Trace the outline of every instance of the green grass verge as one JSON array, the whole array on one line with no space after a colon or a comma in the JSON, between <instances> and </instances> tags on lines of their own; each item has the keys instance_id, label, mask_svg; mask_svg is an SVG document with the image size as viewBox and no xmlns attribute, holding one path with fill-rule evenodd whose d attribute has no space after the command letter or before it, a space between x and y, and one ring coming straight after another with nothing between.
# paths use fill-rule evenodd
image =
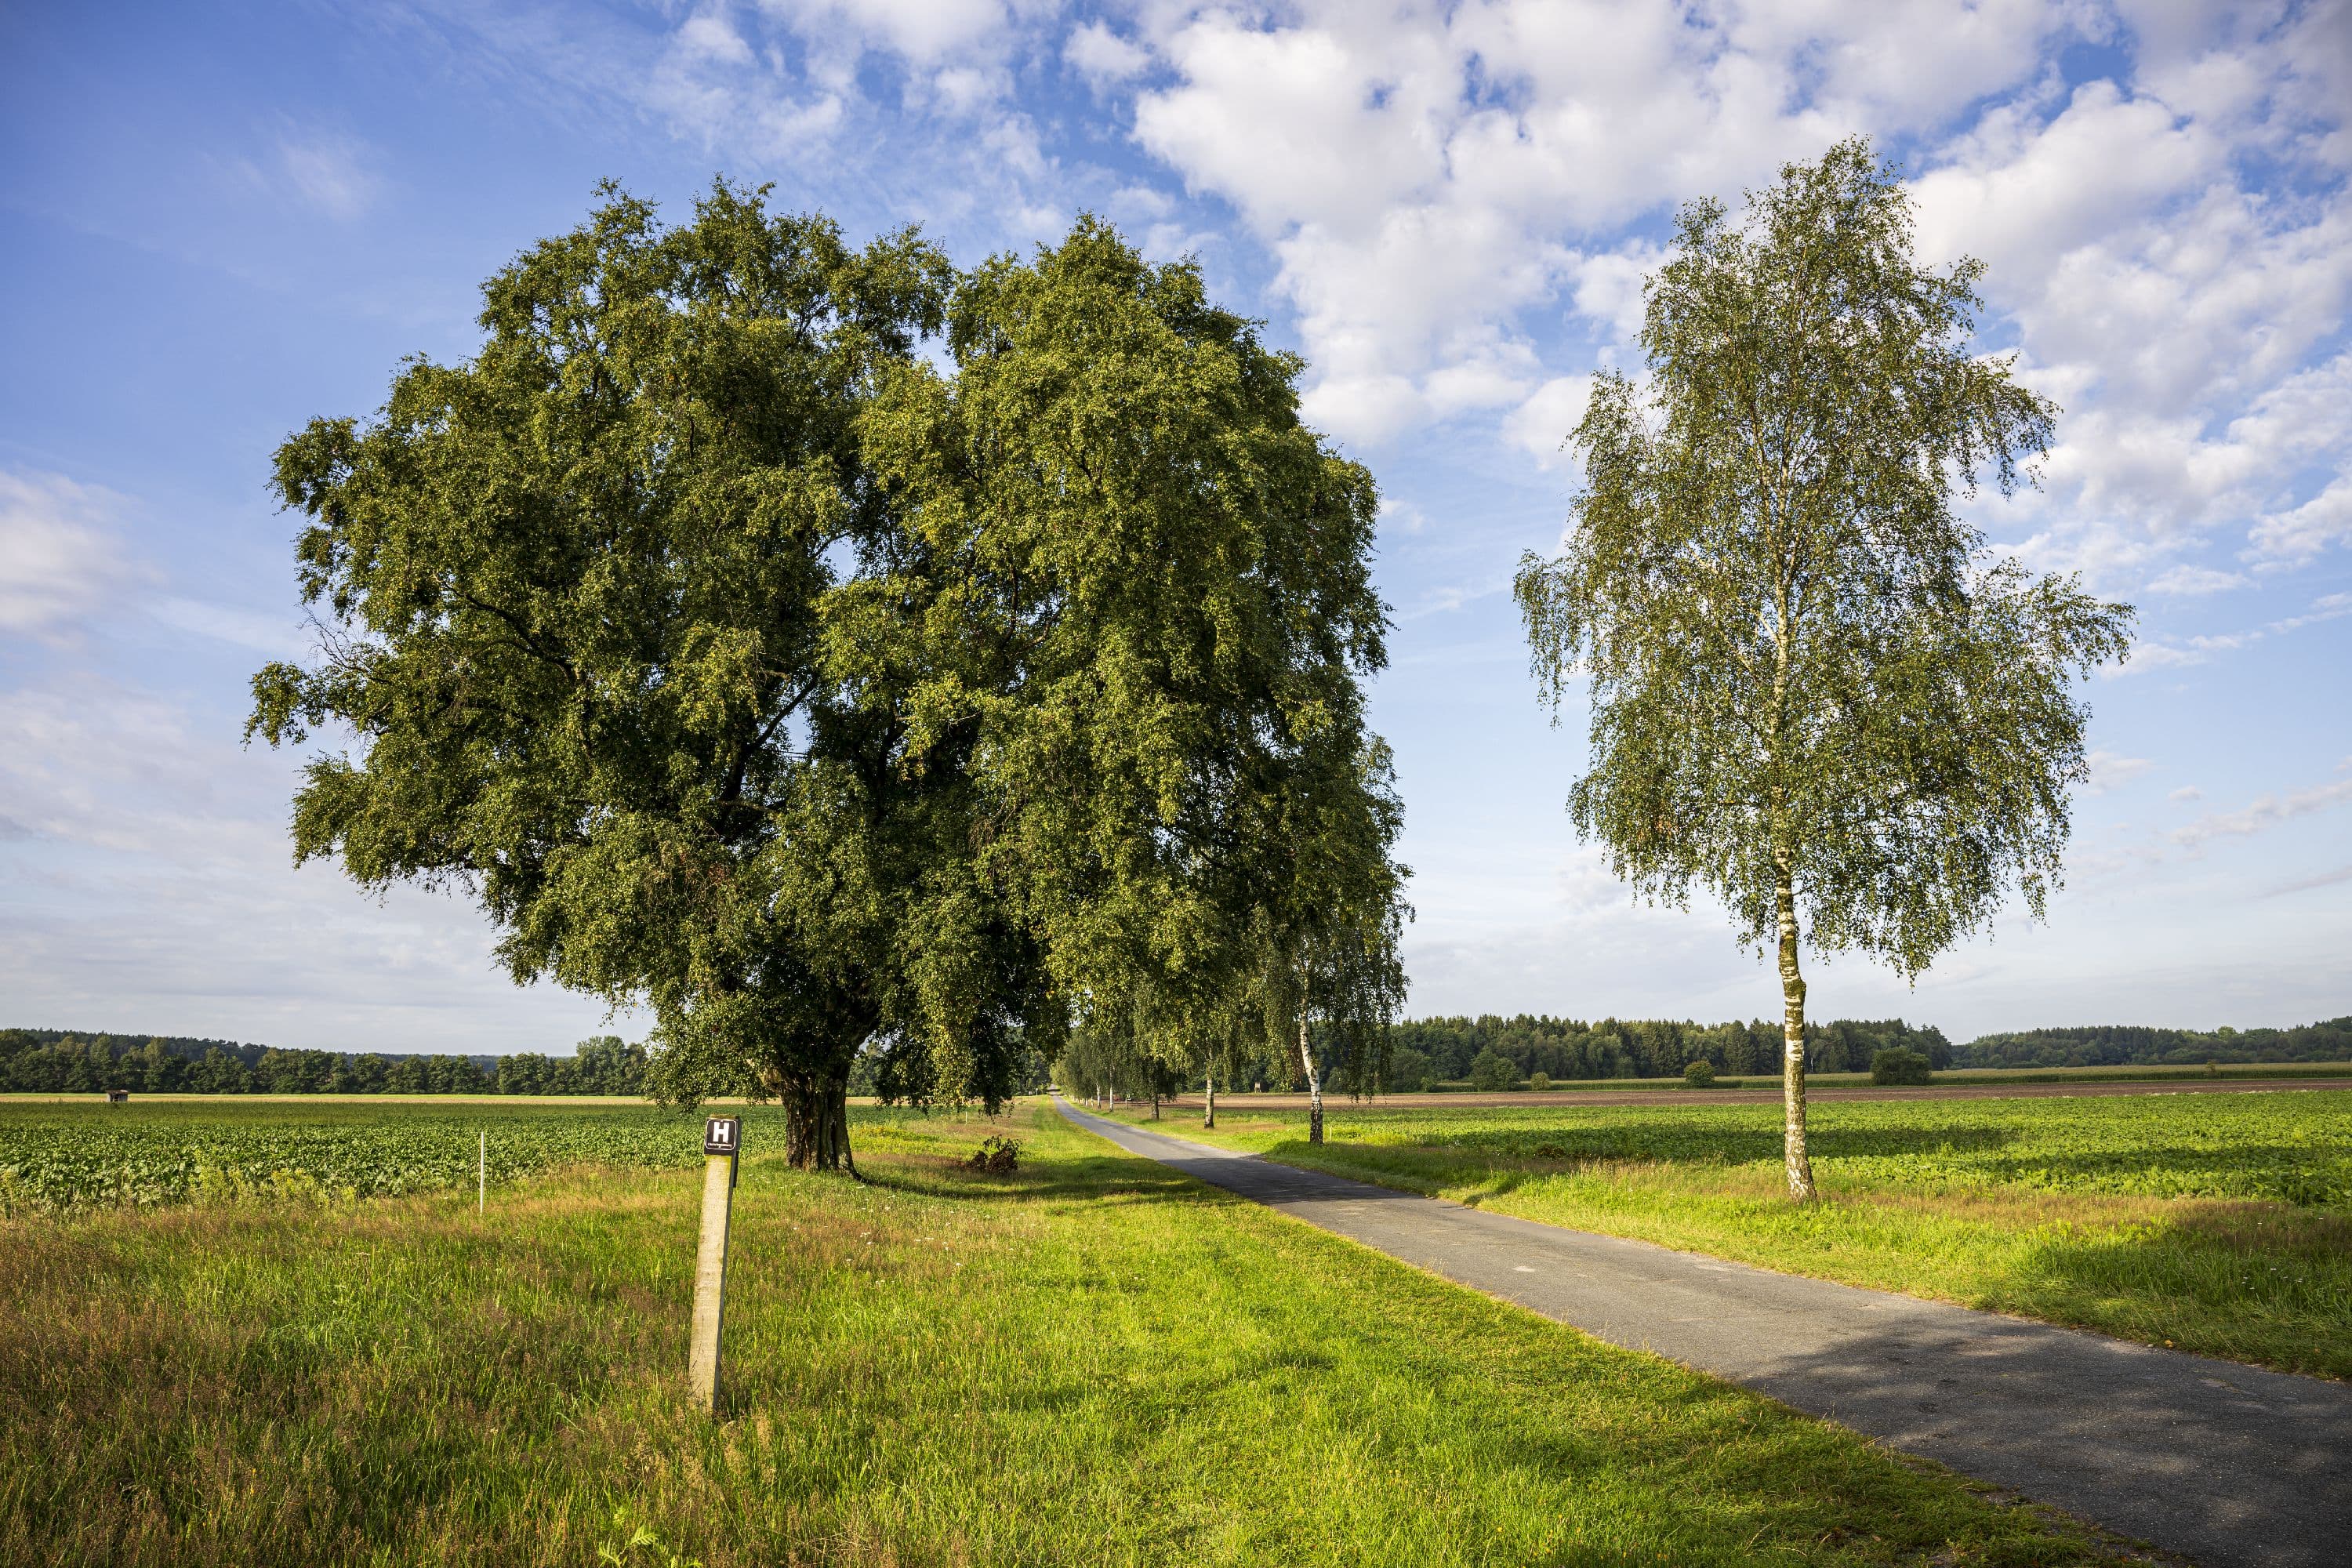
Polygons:
<instances>
[{"instance_id":1,"label":"green grass verge","mask_svg":"<svg viewBox=\"0 0 2352 1568\"><path fill-rule=\"evenodd\" d=\"M2041 1083L2067 1083L2262 1080L2352 1078L2352 1062L2253 1063L2203 1065L2147 1065L2080 1068L1954 1068L1935 1072L1931 1087L1983 1087ZM1637 1079L1554 1079L1547 1091L1530 1091L1523 1082L1511 1092L1684 1091L1692 1087L1677 1076ZM1810 1088L1875 1088L1869 1071L1813 1072L1806 1076ZM1715 1080L1711 1088L1778 1089L1780 1080L1777 1070L1743 1075L1729 1072ZM1431 1085L1430 1093L1478 1093L1467 1080L1448 1080ZM1247 1094L1228 1097L1246 1101Z\"/></svg>"},{"instance_id":2,"label":"green grass verge","mask_svg":"<svg viewBox=\"0 0 2352 1568\"><path fill-rule=\"evenodd\" d=\"M0 1224L0 1559L11 1563L2057 1563L2116 1558L2071 1525L1664 1361L1617 1350L1115 1152L1033 1104L1019 1113L1023 1170L988 1178L955 1165L990 1125L948 1120L859 1128L866 1186L747 1158L736 1200L726 1420L714 1426L686 1413L682 1374L698 1175L623 1168L547 1176L495 1194L484 1221L467 1194L358 1200L294 1196L25 1217Z\"/></svg>"},{"instance_id":3,"label":"green grass verge","mask_svg":"<svg viewBox=\"0 0 2352 1568\"><path fill-rule=\"evenodd\" d=\"M1407 1190L1433 1194L1542 1222L1633 1237L1782 1270L1961 1303L2269 1366L2338 1378L2352 1376L2352 1091L2206 1096L1816 1103L1810 1117L1815 1173L1826 1202L1795 1206L1782 1195L1778 1105L1330 1109L1325 1145L1307 1143L1303 1111L1222 1111L1215 1133L1172 1113L1160 1129Z\"/></svg>"}]
</instances>

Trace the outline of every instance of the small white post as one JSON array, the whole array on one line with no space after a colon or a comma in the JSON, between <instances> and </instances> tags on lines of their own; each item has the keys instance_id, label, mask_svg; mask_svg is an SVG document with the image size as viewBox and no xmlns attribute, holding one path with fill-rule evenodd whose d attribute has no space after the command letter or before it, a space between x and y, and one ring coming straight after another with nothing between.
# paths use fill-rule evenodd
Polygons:
<instances>
[{"instance_id":1,"label":"small white post","mask_svg":"<svg viewBox=\"0 0 2352 1568\"><path fill-rule=\"evenodd\" d=\"M708 1415L717 1415L727 1250L740 1124L739 1117L711 1117L706 1121L706 1169L697 1264L689 1363L689 1382L694 1401Z\"/></svg>"},{"instance_id":2,"label":"small white post","mask_svg":"<svg viewBox=\"0 0 2352 1568\"><path fill-rule=\"evenodd\" d=\"M478 1215L486 1216L487 1187L487 1134L485 1130L481 1131L478 1160Z\"/></svg>"}]
</instances>

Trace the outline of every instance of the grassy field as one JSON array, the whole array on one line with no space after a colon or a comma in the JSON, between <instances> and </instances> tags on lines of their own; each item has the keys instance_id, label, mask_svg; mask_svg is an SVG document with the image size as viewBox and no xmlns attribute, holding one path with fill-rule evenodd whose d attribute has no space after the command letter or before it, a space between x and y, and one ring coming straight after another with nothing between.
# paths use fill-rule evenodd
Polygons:
<instances>
[{"instance_id":1,"label":"grassy field","mask_svg":"<svg viewBox=\"0 0 2352 1568\"><path fill-rule=\"evenodd\" d=\"M1815 1172L1828 1202L1801 1209L1782 1197L1778 1106L1574 1106L1388 1110L1334 1107L1322 1148L1307 1143L1303 1111L1222 1111L1214 1133L1174 1115L1160 1129L1409 1190L1432 1193L1539 1221L1630 1237L1790 1271L1990 1309L2332 1378L2352 1376L2352 1091L2315 1090L2170 1097L1816 1103L1811 1116Z\"/></svg>"},{"instance_id":2,"label":"grassy field","mask_svg":"<svg viewBox=\"0 0 2352 1568\"><path fill-rule=\"evenodd\" d=\"M2352 1061L2196 1065L2152 1065L2068 1068L1951 1068L1934 1074L1936 1086L1995 1086L2015 1083L2158 1082L2172 1080L2265 1080L2352 1078ZM1679 1090L1688 1087L1679 1076L1644 1079L1553 1079L1546 1092ZM1809 1087L1835 1089L1873 1087L1870 1072L1808 1072ZM1747 1075L1728 1074L1715 1079L1715 1088L1777 1089L1780 1080L1776 1072ZM1469 1092L1467 1081L1454 1080L1433 1086L1433 1092ZM1534 1093L1522 1085L1517 1092Z\"/></svg>"},{"instance_id":3,"label":"grassy field","mask_svg":"<svg viewBox=\"0 0 2352 1568\"><path fill-rule=\"evenodd\" d=\"M1112 1151L1033 1104L1014 1115L1024 1168L1007 1178L962 1172L956 1162L999 1122L857 1119L866 1184L791 1173L751 1142L737 1197L725 1422L687 1415L682 1375L698 1181L694 1172L615 1164L542 1171L496 1190L483 1219L469 1191L368 1199L257 1186L175 1205L110 1205L0 1221L0 1561L15 1563L2058 1563L2117 1557L2068 1525L1659 1360L1612 1349ZM425 1147L413 1120L387 1115L386 1147ZM499 1139L548 1125L523 1111ZM21 1125L0 1112L0 1147Z\"/></svg>"}]
</instances>

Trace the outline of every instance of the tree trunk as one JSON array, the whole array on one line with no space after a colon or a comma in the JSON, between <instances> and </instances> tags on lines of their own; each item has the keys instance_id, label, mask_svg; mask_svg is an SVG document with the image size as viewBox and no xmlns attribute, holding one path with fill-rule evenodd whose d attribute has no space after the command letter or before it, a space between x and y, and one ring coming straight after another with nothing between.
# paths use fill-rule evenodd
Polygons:
<instances>
[{"instance_id":1,"label":"tree trunk","mask_svg":"<svg viewBox=\"0 0 2352 1568\"><path fill-rule=\"evenodd\" d=\"M1792 1200L1811 1202L1817 1196L1807 1150L1805 1115L1805 988L1799 963L1799 934L1791 879L1784 868L1778 878L1779 962L1784 994L1784 1168Z\"/></svg>"},{"instance_id":2,"label":"tree trunk","mask_svg":"<svg viewBox=\"0 0 2352 1568\"><path fill-rule=\"evenodd\" d=\"M855 1170L846 1110L845 1074L817 1076L785 1076L780 1094L786 1110L788 1162L794 1169L821 1171Z\"/></svg>"},{"instance_id":3,"label":"tree trunk","mask_svg":"<svg viewBox=\"0 0 2352 1568\"><path fill-rule=\"evenodd\" d=\"M1205 1108L1203 1124L1204 1129L1213 1129L1215 1125L1215 1096L1213 1067L1207 1069L1205 1079Z\"/></svg>"},{"instance_id":4,"label":"tree trunk","mask_svg":"<svg viewBox=\"0 0 2352 1568\"><path fill-rule=\"evenodd\" d=\"M1302 1008L1297 1029L1297 1047L1309 1094L1309 1143L1318 1145L1324 1142L1324 1117L1319 1078L1311 1051L1307 1020Z\"/></svg>"}]
</instances>

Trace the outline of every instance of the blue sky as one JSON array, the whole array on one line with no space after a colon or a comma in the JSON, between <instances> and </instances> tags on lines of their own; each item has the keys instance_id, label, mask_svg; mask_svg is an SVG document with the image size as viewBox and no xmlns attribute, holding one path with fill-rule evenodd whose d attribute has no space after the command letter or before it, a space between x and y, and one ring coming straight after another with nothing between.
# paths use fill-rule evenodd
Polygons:
<instances>
[{"instance_id":1,"label":"blue sky","mask_svg":"<svg viewBox=\"0 0 2352 1568\"><path fill-rule=\"evenodd\" d=\"M531 239L572 226L606 175L680 212L715 174L774 184L777 203L829 212L857 236L916 220L962 261L1052 238L1093 209L1157 256L1197 255L1217 294L1308 356L1310 416L1382 483L1380 580L1398 625L1373 713L1397 749L1414 876L1412 1010L1716 1017L1773 1014L1778 986L1713 911L1637 908L1570 831L1561 805L1584 751L1580 709L1552 729L1538 708L1506 586L1518 552L1554 542L1578 478L1559 449L1595 367L1628 363L1641 288L1675 203L1742 191L1844 134L1867 132L1911 174L1924 257L1990 263L1983 340L2066 409L2042 491L1974 514L2000 547L2141 605L2142 647L2091 688L2095 778L2079 798L2068 885L2042 927L2013 910L1908 989L1883 969L1815 961L1812 1005L1821 1016L1906 1015L1954 1033L2067 1022L2285 1024L2352 1010L2352 11L2340 5L1849 3L1069 7L1035 0L561 7L476 4L9 7L0 17L0 1023L184 1033L348 1049L561 1049L601 1025L595 1004L496 974L479 916L450 899L362 896L328 866L292 869L283 825L297 758L238 745L250 670L303 648L286 519L263 493L271 447L309 416L373 410L401 355L467 356L480 280Z\"/></svg>"}]
</instances>

